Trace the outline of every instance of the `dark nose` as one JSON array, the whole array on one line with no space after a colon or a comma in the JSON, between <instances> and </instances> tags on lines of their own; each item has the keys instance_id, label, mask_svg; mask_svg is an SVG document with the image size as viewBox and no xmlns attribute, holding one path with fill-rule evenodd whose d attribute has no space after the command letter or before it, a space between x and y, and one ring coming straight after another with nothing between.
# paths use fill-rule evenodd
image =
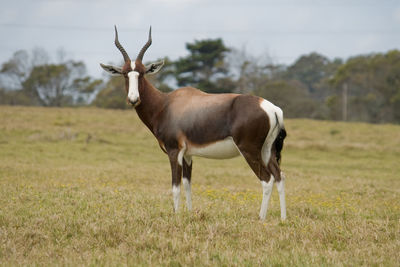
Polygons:
<instances>
[{"instance_id":1,"label":"dark nose","mask_svg":"<svg viewBox=\"0 0 400 267\"><path fill-rule=\"evenodd\" d=\"M139 102L140 101L139 98L134 101L129 100L131 99L128 100L129 102L132 106L136 106Z\"/></svg>"}]
</instances>

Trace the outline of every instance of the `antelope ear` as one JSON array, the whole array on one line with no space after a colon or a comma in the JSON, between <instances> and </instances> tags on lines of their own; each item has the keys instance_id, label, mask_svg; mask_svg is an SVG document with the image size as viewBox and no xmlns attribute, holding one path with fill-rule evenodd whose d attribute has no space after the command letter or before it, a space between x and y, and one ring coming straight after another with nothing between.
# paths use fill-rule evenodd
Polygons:
<instances>
[{"instance_id":1,"label":"antelope ear","mask_svg":"<svg viewBox=\"0 0 400 267\"><path fill-rule=\"evenodd\" d=\"M164 61L163 60L158 62L157 62L149 64L150 65L145 66L146 70L145 74L154 74L158 72L163 66L164 65Z\"/></svg>"},{"instance_id":2,"label":"antelope ear","mask_svg":"<svg viewBox=\"0 0 400 267\"><path fill-rule=\"evenodd\" d=\"M122 73L122 68L110 65L107 65L100 63L100 66L106 71L113 75L121 75Z\"/></svg>"}]
</instances>

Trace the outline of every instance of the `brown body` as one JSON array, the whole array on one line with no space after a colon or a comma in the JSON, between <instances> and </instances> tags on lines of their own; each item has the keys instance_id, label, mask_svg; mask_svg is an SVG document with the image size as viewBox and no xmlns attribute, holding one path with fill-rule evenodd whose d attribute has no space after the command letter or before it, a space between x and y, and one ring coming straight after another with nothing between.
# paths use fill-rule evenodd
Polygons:
<instances>
[{"instance_id":1,"label":"brown body","mask_svg":"<svg viewBox=\"0 0 400 267\"><path fill-rule=\"evenodd\" d=\"M136 107L137 114L158 140L162 149L167 153L178 154L185 142L188 150L193 146L197 147L206 146L212 143L220 141L228 137L232 137L234 142L260 180L269 181L271 173L276 180L280 181L280 171L277 157L271 157L268 166L263 163L261 157L261 152L270 128L269 119L265 111L260 108L260 103L263 99L251 95L229 94L208 94L191 87L184 87L167 94L160 92L155 88L143 77L141 82L145 85L142 93L140 90L141 104ZM271 154L276 155L275 147L273 145ZM179 183L179 178L174 178L175 182Z\"/></svg>"}]
</instances>

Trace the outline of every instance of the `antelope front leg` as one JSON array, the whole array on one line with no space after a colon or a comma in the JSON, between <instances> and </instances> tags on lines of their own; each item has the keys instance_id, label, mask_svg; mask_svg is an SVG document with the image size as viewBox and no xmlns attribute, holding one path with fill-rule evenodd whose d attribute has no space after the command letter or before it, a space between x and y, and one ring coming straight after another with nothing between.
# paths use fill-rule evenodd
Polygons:
<instances>
[{"instance_id":1,"label":"antelope front leg","mask_svg":"<svg viewBox=\"0 0 400 267\"><path fill-rule=\"evenodd\" d=\"M173 200L174 212L178 212L179 208L180 192L180 188L182 173L182 167L179 163L177 158L178 154L176 151L168 153L171 166L172 180L172 188Z\"/></svg>"}]
</instances>

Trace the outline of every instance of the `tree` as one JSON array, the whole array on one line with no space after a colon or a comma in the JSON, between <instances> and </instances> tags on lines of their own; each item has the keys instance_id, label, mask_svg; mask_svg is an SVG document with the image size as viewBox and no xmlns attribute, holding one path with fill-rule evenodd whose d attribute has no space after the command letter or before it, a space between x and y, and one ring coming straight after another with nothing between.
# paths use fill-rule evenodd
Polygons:
<instances>
[{"instance_id":1,"label":"tree","mask_svg":"<svg viewBox=\"0 0 400 267\"><path fill-rule=\"evenodd\" d=\"M400 51L396 50L392 50L384 54L379 53L354 57L349 59L344 65L340 67L332 79L331 82L335 89L336 94L339 96L345 83L348 87L348 97L349 101L348 111L350 120L357 120L373 122L400 122L400 113L399 109L400 103ZM340 106L343 103L337 101Z\"/></svg>"},{"instance_id":2,"label":"tree","mask_svg":"<svg viewBox=\"0 0 400 267\"><path fill-rule=\"evenodd\" d=\"M61 64L48 64L36 66L33 68L28 78L23 83L23 89L32 99L36 99L39 105L48 106L60 106L71 105L74 103L74 99L80 94L89 94L96 90L101 81L99 80L94 80L89 77L84 75L86 71L85 66L83 62L68 61Z\"/></svg>"},{"instance_id":3,"label":"tree","mask_svg":"<svg viewBox=\"0 0 400 267\"><path fill-rule=\"evenodd\" d=\"M3 64L0 71L2 84L6 84L9 90L19 91L17 95L25 95L24 100L29 99L30 105L58 106L70 105L75 103L77 99L82 99L98 90L101 80L94 79L86 75L86 67L83 62L70 60L56 64L50 64L48 54L43 49L37 48L30 54L23 50L15 52L11 59Z\"/></svg>"},{"instance_id":4,"label":"tree","mask_svg":"<svg viewBox=\"0 0 400 267\"><path fill-rule=\"evenodd\" d=\"M13 55L10 60L3 63L0 72L0 77L1 85L5 88L13 90L21 89L23 81L27 78L31 70L31 65L29 62L29 54L24 50L17 50Z\"/></svg>"},{"instance_id":5,"label":"tree","mask_svg":"<svg viewBox=\"0 0 400 267\"><path fill-rule=\"evenodd\" d=\"M120 109L124 109L128 108L126 99L127 95L125 87L125 82L123 78L119 76L112 76L108 81L104 87L97 95L92 104L98 107L107 108Z\"/></svg>"},{"instance_id":6,"label":"tree","mask_svg":"<svg viewBox=\"0 0 400 267\"><path fill-rule=\"evenodd\" d=\"M31 101L27 95L25 94L20 90L14 90L10 91L0 88L0 104L3 105L31 105Z\"/></svg>"},{"instance_id":7,"label":"tree","mask_svg":"<svg viewBox=\"0 0 400 267\"><path fill-rule=\"evenodd\" d=\"M232 49L228 55L228 62L230 70L235 78L235 82L233 87L235 92L240 93L250 93L255 91L261 88L266 83L271 79L274 79L280 71L281 65L272 65L270 57L255 57L248 54L243 47L242 50Z\"/></svg>"},{"instance_id":8,"label":"tree","mask_svg":"<svg viewBox=\"0 0 400 267\"><path fill-rule=\"evenodd\" d=\"M193 43L187 43L186 46L190 53L187 57L181 58L175 62L176 72L176 79L179 86L193 86L207 92L211 92L215 93L220 92L231 92L233 88L217 87L219 86L223 86L230 83L226 83L227 75L229 70L225 60L226 52L230 51L223 43L222 39L207 39L205 40L196 41ZM225 82L217 82L221 79L225 79Z\"/></svg>"},{"instance_id":9,"label":"tree","mask_svg":"<svg viewBox=\"0 0 400 267\"><path fill-rule=\"evenodd\" d=\"M315 52L310 54L301 56L294 64L288 67L285 76L285 80L295 80L299 81L304 84L312 97L316 99L323 100L329 93L329 85L326 80L331 77L335 73L337 69L342 63L341 59L336 59L333 61L331 61L326 57Z\"/></svg>"},{"instance_id":10,"label":"tree","mask_svg":"<svg viewBox=\"0 0 400 267\"><path fill-rule=\"evenodd\" d=\"M317 102L309 97L306 87L301 83L297 81L274 80L270 80L261 87L254 92L255 94L264 98L279 106L284 112L285 117L298 118L303 118L307 117L316 118L322 118L321 112L319 110L319 106Z\"/></svg>"}]
</instances>

